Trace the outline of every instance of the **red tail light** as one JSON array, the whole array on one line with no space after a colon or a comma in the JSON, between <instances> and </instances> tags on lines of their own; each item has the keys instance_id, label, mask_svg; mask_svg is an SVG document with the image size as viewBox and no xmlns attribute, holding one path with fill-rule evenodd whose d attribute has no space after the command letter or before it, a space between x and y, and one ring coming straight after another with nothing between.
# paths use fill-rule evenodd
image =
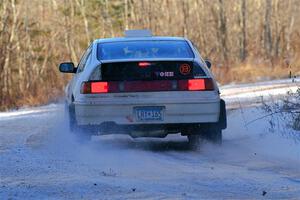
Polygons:
<instances>
[{"instance_id":1,"label":"red tail light","mask_svg":"<svg viewBox=\"0 0 300 200\"><path fill-rule=\"evenodd\" d=\"M214 90L214 87L213 82L211 78L202 78L204 79L199 79L181 80L179 82L179 90L199 91L205 91Z\"/></svg>"},{"instance_id":2,"label":"red tail light","mask_svg":"<svg viewBox=\"0 0 300 200\"><path fill-rule=\"evenodd\" d=\"M205 87L205 79L191 79L193 80L188 80L188 90L192 90L190 91L197 90L203 90L207 89Z\"/></svg>"},{"instance_id":3,"label":"red tail light","mask_svg":"<svg viewBox=\"0 0 300 200\"><path fill-rule=\"evenodd\" d=\"M81 91L79 91L83 94L90 94L91 92L91 83L89 82L83 82L81 86Z\"/></svg>"},{"instance_id":4,"label":"red tail light","mask_svg":"<svg viewBox=\"0 0 300 200\"><path fill-rule=\"evenodd\" d=\"M83 82L81 90L82 95L83 94L88 94L103 93L107 93L108 91L108 83L106 82Z\"/></svg>"},{"instance_id":5,"label":"red tail light","mask_svg":"<svg viewBox=\"0 0 300 200\"><path fill-rule=\"evenodd\" d=\"M107 93L108 91L108 83L106 82L91 82L91 93Z\"/></svg>"}]
</instances>

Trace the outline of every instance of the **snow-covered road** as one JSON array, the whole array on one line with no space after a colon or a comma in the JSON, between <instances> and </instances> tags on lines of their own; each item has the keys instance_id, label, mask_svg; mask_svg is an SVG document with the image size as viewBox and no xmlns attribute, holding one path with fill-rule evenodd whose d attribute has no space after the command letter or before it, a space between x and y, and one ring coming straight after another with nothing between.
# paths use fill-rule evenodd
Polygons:
<instances>
[{"instance_id":1,"label":"snow-covered road","mask_svg":"<svg viewBox=\"0 0 300 200\"><path fill-rule=\"evenodd\" d=\"M172 135L162 139L135 139L122 135L114 135L95 137L90 143L84 144L78 143L65 127L63 120L63 105L58 104L9 112L0 113L0 199L266 199L300 199L300 144L277 133L268 132L268 119L263 119L245 126L250 121L264 115L263 111L257 108L245 106L251 103L258 103L259 99L270 97L270 95L282 95L289 89L296 90L297 83L272 82L267 88L268 83L257 85L222 86L222 95L229 103L229 107L238 107L228 112L228 127L224 132L224 141L221 147L205 143L198 151L193 151L188 148L187 139L178 135Z\"/></svg>"}]
</instances>

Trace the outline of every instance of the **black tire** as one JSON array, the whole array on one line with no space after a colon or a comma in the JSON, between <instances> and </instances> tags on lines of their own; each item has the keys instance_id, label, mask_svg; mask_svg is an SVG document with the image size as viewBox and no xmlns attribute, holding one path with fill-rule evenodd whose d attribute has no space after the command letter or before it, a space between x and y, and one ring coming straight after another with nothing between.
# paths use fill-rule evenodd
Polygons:
<instances>
[{"instance_id":1,"label":"black tire","mask_svg":"<svg viewBox=\"0 0 300 200\"><path fill-rule=\"evenodd\" d=\"M203 138L201 136L201 131L199 126L197 125L195 126L184 127L181 132L182 135L187 136L188 140L188 144L190 149L194 149L192 150L198 149L201 144L203 140Z\"/></svg>"},{"instance_id":2,"label":"black tire","mask_svg":"<svg viewBox=\"0 0 300 200\"><path fill-rule=\"evenodd\" d=\"M204 140L206 140L210 142L215 144L220 145L222 144L222 131L218 124L208 124L204 125L200 125L199 127L195 127L187 129L184 130L184 135L187 135L190 149L191 148L194 149L200 148L199 147Z\"/></svg>"},{"instance_id":3,"label":"black tire","mask_svg":"<svg viewBox=\"0 0 300 200\"><path fill-rule=\"evenodd\" d=\"M83 127L78 125L76 120L75 113L75 107L72 103L71 105L67 106L66 112L67 112L69 127L70 132L74 134L79 142L85 142L90 140L92 135L92 130Z\"/></svg>"},{"instance_id":4,"label":"black tire","mask_svg":"<svg viewBox=\"0 0 300 200\"><path fill-rule=\"evenodd\" d=\"M191 135L187 135L188 139L188 143L190 148L193 149L198 149L202 141L202 139L200 135L196 134L189 134Z\"/></svg>"},{"instance_id":5,"label":"black tire","mask_svg":"<svg viewBox=\"0 0 300 200\"><path fill-rule=\"evenodd\" d=\"M202 137L207 140L215 144L221 145L222 143L222 129L216 124L209 124L211 125L207 125L201 128L201 137Z\"/></svg>"},{"instance_id":6,"label":"black tire","mask_svg":"<svg viewBox=\"0 0 300 200\"><path fill-rule=\"evenodd\" d=\"M226 108L226 104L224 100L222 98L220 101L220 112L218 126L223 130L227 128L227 121Z\"/></svg>"}]
</instances>

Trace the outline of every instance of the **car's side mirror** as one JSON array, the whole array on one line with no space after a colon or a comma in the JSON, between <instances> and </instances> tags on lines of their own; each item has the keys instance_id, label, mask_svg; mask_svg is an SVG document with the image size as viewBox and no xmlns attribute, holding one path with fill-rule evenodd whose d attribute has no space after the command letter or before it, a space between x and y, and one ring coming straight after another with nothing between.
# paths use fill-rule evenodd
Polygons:
<instances>
[{"instance_id":1,"label":"car's side mirror","mask_svg":"<svg viewBox=\"0 0 300 200\"><path fill-rule=\"evenodd\" d=\"M212 64L211 65L211 61L207 59L206 58L205 62L208 68L210 69Z\"/></svg>"},{"instance_id":2,"label":"car's side mirror","mask_svg":"<svg viewBox=\"0 0 300 200\"><path fill-rule=\"evenodd\" d=\"M76 73L77 68L74 67L74 63L72 62L63 62L65 63L61 63L59 66L59 71L63 73Z\"/></svg>"}]
</instances>

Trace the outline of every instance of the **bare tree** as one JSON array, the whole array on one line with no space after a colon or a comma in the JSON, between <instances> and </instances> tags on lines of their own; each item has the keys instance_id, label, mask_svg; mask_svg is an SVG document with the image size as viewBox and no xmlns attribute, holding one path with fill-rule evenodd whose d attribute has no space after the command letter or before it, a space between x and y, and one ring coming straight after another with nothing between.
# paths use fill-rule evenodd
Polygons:
<instances>
[{"instance_id":1,"label":"bare tree","mask_svg":"<svg viewBox=\"0 0 300 200\"><path fill-rule=\"evenodd\" d=\"M240 12L239 19L240 31L241 33L239 38L240 48L240 60L244 62L247 56L247 51L246 47L247 47L246 28L247 30L246 23L246 17L247 19L246 12L246 0L240 0Z\"/></svg>"},{"instance_id":2,"label":"bare tree","mask_svg":"<svg viewBox=\"0 0 300 200\"><path fill-rule=\"evenodd\" d=\"M222 53L223 58L226 63L228 60L228 56L227 37L227 21L225 13L225 8L224 1L222 0L218 0L217 11L216 15L217 25L217 38L219 42L220 48L220 50Z\"/></svg>"},{"instance_id":3,"label":"bare tree","mask_svg":"<svg viewBox=\"0 0 300 200\"><path fill-rule=\"evenodd\" d=\"M271 20L272 4L272 0L265 0L266 5L265 8L264 28L264 47L268 57L271 57L272 49L273 47L272 42L271 25Z\"/></svg>"},{"instance_id":4,"label":"bare tree","mask_svg":"<svg viewBox=\"0 0 300 200\"><path fill-rule=\"evenodd\" d=\"M124 29L137 29L150 28L155 35L171 35L188 37L199 49L202 56L211 58L215 66L222 66L212 68L221 83L233 81L247 81L256 80L254 76L274 78L287 76L284 60L288 59L295 72L300 71L300 0L187 0L183 1L175 0L60 0L41 1L37 0L28 1L0 0L0 109L27 104L34 105L52 100L61 94L68 79L58 73L57 64L61 61L71 60L76 63L87 45L94 38L121 36Z\"/></svg>"},{"instance_id":5,"label":"bare tree","mask_svg":"<svg viewBox=\"0 0 300 200\"><path fill-rule=\"evenodd\" d=\"M83 18L85 30L87 40L87 44L88 46L91 41L90 33L89 28L89 24L87 19L85 7L86 7L85 2L85 0L75 0L78 7L79 7L81 14Z\"/></svg>"}]
</instances>

